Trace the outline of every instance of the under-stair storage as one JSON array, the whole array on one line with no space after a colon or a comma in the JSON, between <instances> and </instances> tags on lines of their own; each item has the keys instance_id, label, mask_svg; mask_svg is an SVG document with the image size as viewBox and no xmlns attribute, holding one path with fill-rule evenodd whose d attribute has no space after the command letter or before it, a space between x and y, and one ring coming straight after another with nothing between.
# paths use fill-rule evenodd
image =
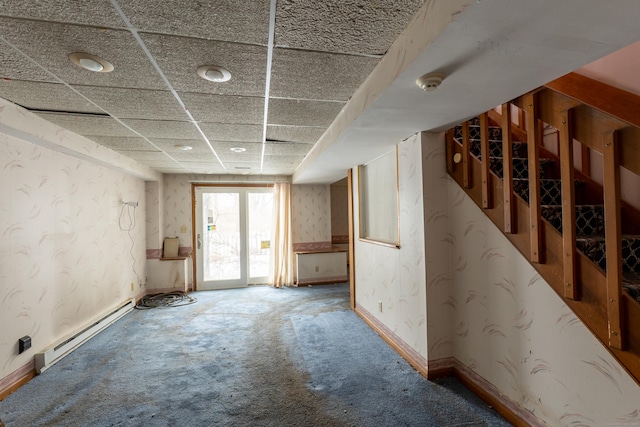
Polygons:
<instances>
[{"instance_id":1,"label":"under-stair storage","mask_svg":"<svg viewBox=\"0 0 640 427\"><path fill-rule=\"evenodd\" d=\"M640 384L640 213L620 198L619 166L624 165L633 172L640 174L640 124L620 120L616 112L602 111L600 105L588 105L580 101L573 86L562 81L555 86L569 86L570 96L544 87L459 125L447 132L447 168L450 174L524 255L581 319L635 378ZM603 185L598 184L590 175L590 150L602 153ZM557 155L545 147L543 139L543 126L558 133ZM574 147L579 141L582 157L574 160ZM611 89L606 96L620 95L618 89ZM566 79L583 78L570 75ZM640 112L640 99L636 106Z\"/></svg>"}]
</instances>

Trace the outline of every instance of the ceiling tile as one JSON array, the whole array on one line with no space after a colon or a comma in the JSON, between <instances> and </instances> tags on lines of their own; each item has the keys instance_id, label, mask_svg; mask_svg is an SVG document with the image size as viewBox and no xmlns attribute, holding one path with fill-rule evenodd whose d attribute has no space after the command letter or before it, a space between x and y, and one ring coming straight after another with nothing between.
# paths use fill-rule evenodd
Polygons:
<instances>
[{"instance_id":1,"label":"ceiling tile","mask_svg":"<svg viewBox=\"0 0 640 427\"><path fill-rule=\"evenodd\" d=\"M138 137L127 137L105 136L99 136L95 135L88 138L111 149L118 151L128 150L129 151L158 151L156 147L152 146L149 142L142 138Z\"/></svg>"},{"instance_id":2,"label":"ceiling tile","mask_svg":"<svg viewBox=\"0 0 640 427\"><path fill-rule=\"evenodd\" d=\"M84 115L66 114L41 113L37 114L44 119L64 128L81 135L89 137L93 135L123 137L136 137L137 135L120 123L111 117L104 117Z\"/></svg>"},{"instance_id":3,"label":"ceiling tile","mask_svg":"<svg viewBox=\"0 0 640 427\"><path fill-rule=\"evenodd\" d=\"M233 162L229 161L225 162L225 166L228 173L233 173L240 174L244 172L260 172L260 159L254 161L238 162Z\"/></svg>"},{"instance_id":4,"label":"ceiling tile","mask_svg":"<svg viewBox=\"0 0 640 427\"><path fill-rule=\"evenodd\" d=\"M39 64L47 69L66 83L99 86L144 88L151 89L165 89L166 86L130 32L122 30L114 30L74 25L0 18L0 25L3 29L3 37ZM92 72L75 65L68 59L68 55L75 52L84 52L101 57L113 64L114 70L107 73ZM16 78L17 72L10 70L9 77ZM51 77L47 76L44 80L50 81Z\"/></svg>"},{"instance_id":5,"label":"ceiling tile","mask_svg":"<svg viewBox=\"0 0 640 427\"><path fill-rule=\"evenodd\" d=\"M294 155L300 155L305 156L313 146L309 144L299 143L283 143L280 142L276 143L269 143L265 144L265 156Z\"/></svg>"},{"instance_id":6,"label":"ceiling tile","mask_svg":"<svg viewBox=\"0 0 640 427\"><path fill-rule=\"evenodd\" d=\"M214 159L213 161L196 161L198 162L184 161L180 162L186 169L190 173L204 173L208 174L213 173L229 173L218 161Z\"/></svg>"},{"instance_id":7,"label":"ceiling tile","mask_svg":"<svg viewBox=\"0 0 640 427\"><path fill-rule=\"evenodd\" d=\"M136 131L148 138L194 139L200 139L201 135L193 124L187 121L174 121L168 120L164 121L156 120L147 120L123 119L122 121ZM189 118L185 115L184 119L187 120Z\"/></svg>"},{"instance_id":8,"label":"ceiling tile","mask_svg":"<svg viewBox=\"0 0 640 427\"><path fill-rule=\"evenodd\" d=\"M276 45L309 50L380 55L384 54L393 42L404 29L425 0L334 1L330 2L311 0L279 0L276 16L276 28L275 37Z\"/></svg>"},{"instance_id":9,"label":"ceiling tile","mask_svg":"<svg viewBox=\"0 0 640 427\"><path fill-rule=\"evenodd\" d=\"M270 125L267 128L267 140L293 142L300 143L315 144L322 135L326 129L326 127L318 127L320 128L310 127L284 126Z\"/></svg>"},{"instance_id":10,"label":"ceiling tile","mask_svg":"<svg viewBox=\"0 0 640 427\"><path fill-rule=\"evenodd\" d=\"M272 155L266 156L264 160L265 166L272 167L291 167L295 169L300 163L303 159L305 155Z\"/></svg>"},{"instance_id":11,"label":"ceiling tile","mask_svg":"<svg viewBox=\"0 0 640 427\"><path fill-rule=\"evenodd\" d=\"M24 0L0 0L0 15L30 19L74 23L104 27L123 27L124 23L115 10L109 0L75 1L46 0L30 1L26 7Z\"/></svg>"},{"instance_id":12,"label":"ceiling tile","mask_svg":"<svg viewBox=\"0 0 640 427\"><path fill-rule=\"evenodd\" d=\"M165 153L158 151L142 151L120 150L115 150L128 157L137 161L165 161L170 159Z\"/></svg>"},{"instance_id":13,"label":"ceiling tile","mask_svg":"<svg viewBox=\"0 0 640 427\"><path fill-rule=\"evenodd\" d=\"M154 138L150 140L159 148L172 155L181 153L182 151L175 147L178 145L187 145L192 147L192 149L185 152L189 153L208 154L212 153L210 148L203 139L166 139Z\"/></svg>"},{"instance_id":14,"label":"ceiling tile","mask_svg":"<svg viewBox=\"0 0 640 427\"><path fill-rule=\"evenodd\" d=\"M152 34L141 34L143 41L158 63L163 72L177 91L208 93L230 95L264 96L265 90L267 51L266 47L243 44L204 40L182 37ZM218 83L205 80L198 75L197 70L200 65L216 65L227 69L231 74L231 78L228 82Z\"/></svg>"},{"instance_id":15,"label":"ceiling tile","mask_svg":"<svg viewBox=\"0 0 640 427\"><path fill-rule=\"evenodd\" d=\"M29 80L55 82L55 79L50 74L43 70L23 55L4 42L0 40L0 77L19 80Z\"/></svg>"},{"instance_id":16,"label":"ceiling tile","mask_svg":"<svg viewBox=\"0 0 640 427\"><path fill-rule=\"evenodd\" d=\"M195 119L200 122L207 122L237 124L261 124L264 120L264 98L254 97L228 96L207 94L185 93L179 93L179 95Z\"/></svg>"},{"instance_id":17,"label":"ceiling tile","mask_svg":"<svg viewBox=\"0 0 640 427\"><path fill-rule=\"evenodd\" d=\"M119 4L133 25L141 31L146 32L180 35L214 40L233 41L242 43L266 45L268 40L269 16L270 0L203 0L186 2L182 0L164 0L160 2L153 0L120 0Z\"/></svg>"},{"instance_id":18,"label":"ceiling tile","mask_svg":"<svg viewBox=\"0 0 640 427\"><path fill-rule=\"evenodd\" d=\"M242 125L234 124L212 123L199 123L200 127L210 141L235 141L262 142L263 129L263 125Z\"/></svg>"},{"instance_id":19,"label":"ceiling tile","mask_svg":"<svg viewBox=\"0 0 640 427\"><path fill-rule=\"evenodd\" d=\"M347 101L373 69L378 62L377 58L318 52L313 52L285 49L274 49L270 94L273 97L310 99Z\"/></svg>"},{"instance_id":20,"label":"ceiling tile","mask_svg":"<svg viewBox=\"0 0 640 427\"><path fill-rule=\"evenodd\" d=\"M111 88L91 86L75 86L74 88L90 99L97 103L110 114L121 119L129 118L140 119L163 120L172 120L177 121L188 119L185 113L171 93L167 91L158 91L139 89Z\"/></svg>"},{"instance_id":21,"label":"ceiling tile","mask_svg":"<svg viewBox=\"0 0 640 427\"><path fill-rule=\"evenodd\" d=\"M230 141L216 141L211 143L212 144L217 153L222 157L224 154L225 158L230 158L226 155L231 155L235 156L234 158L241 156L261 155L262 151L262 143L251 143L247 142L241 143ZM246 151L241 153L237 153L230 150L234 147L241 147L246 149Z\"/></svg>"},{"instance_id":22,"label":"ceiling tile","mask_svg":"<svg viewBox=\"0 0 640 427\"><path fill-rule=\"evenodd\" d=\"M303 126L329 126L343 107L345 103L334 102L312 101L307 101L272 98L269 102L269 110L268 123L273 124Z\"/></svg>"},{"instance_id":23,"label":"ceiling tile","mask_svg":"<svg viewBox=\"0 0 640 427\"><path fill-rule=\"evenodd\" d=\"M0 80L0 97L30 109L35 109L72 112L104 113L104 112L74 91L62 84L9 80Z\"/></svg>"},{"instance_id":24,"label":"ceiling tile","mask_svg":"<svg viewBox=\"0 0 640 427\"><path fill-rule=\"evenodd\" d=\"M211 150L208 150L208 152L179 151L174 151L170 153L172 157L181 162L185 161L194 162L201 162L208 163L215 162L219 163L219 162Z\"/></svg>"}]
</instances>

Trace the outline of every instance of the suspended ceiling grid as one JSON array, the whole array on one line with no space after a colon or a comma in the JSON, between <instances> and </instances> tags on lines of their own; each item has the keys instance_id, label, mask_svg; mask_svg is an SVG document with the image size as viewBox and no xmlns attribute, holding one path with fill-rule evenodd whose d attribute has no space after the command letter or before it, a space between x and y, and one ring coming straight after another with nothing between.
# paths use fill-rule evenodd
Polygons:
<instances>
[{"instance_id":1,"label":"suspended ceiling grid","mask_svg":"<svg viewBox=\"0 0 640 427\"><path fill-rule=\"evenodd\" d=\"M55 1L0 0L0 96L36 112L42 117L164 173L237 173L292 174L422 4L422 0L341 1L277 0L274 17L272 54L269 58L270 0L179 1L129 0ZM116 67L111 73L94 73L76 66L67 59L71 52L84 52L103 57ZM230 82L216 83L200 79L195 70L201 65L220 65L232 73ZM191 145L192 151L178 151L176 145ZM247 148L242 154L231 151L232 147Z\"/></svg>"}]
</instances>

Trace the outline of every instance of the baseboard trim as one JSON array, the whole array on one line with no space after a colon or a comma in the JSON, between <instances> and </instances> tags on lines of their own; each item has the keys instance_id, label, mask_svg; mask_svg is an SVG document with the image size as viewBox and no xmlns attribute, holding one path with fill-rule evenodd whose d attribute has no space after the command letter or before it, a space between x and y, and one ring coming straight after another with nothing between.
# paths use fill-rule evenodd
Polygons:
<instances>
[{"instance_id":1,"label":"baseboard trim","mask_svg":"<svg viewBox=\"0 0 640 427\"><path fill-rule=\"evenodd\" d=\"M32 360L7 376L0 380L0 401L4 399L23 385L36 376L35 361L33 358Z\"/></svg>"},{"instance_id":2,"label":"baseboard trim","mask_svg":"<svg viewBox=\"0 0 640 427\"><path fill-rule=\"evenodd\" d=\"M397 352L415 369L419 372L426 378L427 376L427 360L410 346L403 340L361 305L356 302L355 313L359 316L375 331Z\"/></svg>"},{"instance_id":3,"label":"baseboard trim","mask_svg":"<svg viewBox=\"0 0 640 427\"><path fill-rule=\"evenodd\" d=\"M447 376L454 376L470 390L504 417L508 421L517 427L546 427L546 425L536 418L534 414L523 408L518 404L500 392L495 386L453 357L449 357L428 362L429 380Z\"/></svg>"}]
</instances>

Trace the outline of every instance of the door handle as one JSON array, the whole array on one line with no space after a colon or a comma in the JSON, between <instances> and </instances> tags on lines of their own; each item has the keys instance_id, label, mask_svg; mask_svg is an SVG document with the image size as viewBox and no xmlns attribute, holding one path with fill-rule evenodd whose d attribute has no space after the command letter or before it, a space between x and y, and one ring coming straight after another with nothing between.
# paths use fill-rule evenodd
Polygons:
<instances>
[{"instance_id":1,"label":"door handle","mask_svg":"<svg viewBox=\"0 0 640 427\"><path fill-rule=\"evenodd\" d=\"M197 234L197 249L200 249L201 247L201 235L199 234Z\"/></svg>"}]
</instances>

